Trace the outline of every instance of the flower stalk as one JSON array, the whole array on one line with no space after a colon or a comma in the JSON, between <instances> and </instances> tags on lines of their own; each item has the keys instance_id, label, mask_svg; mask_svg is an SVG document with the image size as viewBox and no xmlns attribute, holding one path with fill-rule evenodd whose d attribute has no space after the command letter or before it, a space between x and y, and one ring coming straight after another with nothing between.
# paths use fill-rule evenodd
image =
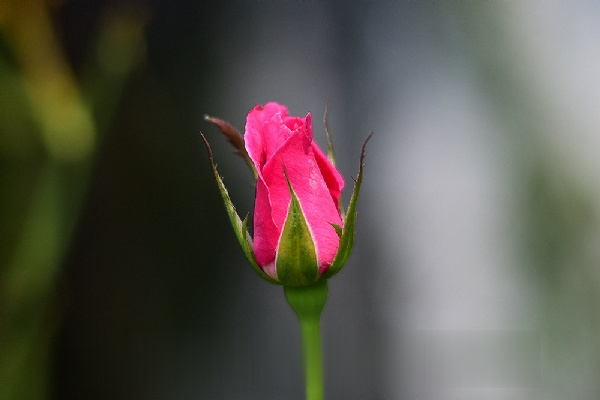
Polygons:
<instances>
[{"instance_id":1,"label":"flower stalk","mask_svg":"<svg viewBox=\"0 0 600 400\"><path fill-rule=\"evenodd\" d=\"M306 400L324 400L324 394L320 328L320 316L326 301L327 295L327 281L323 280L312 286L295 287L285 286L284 289L285 295L288 302L298 317L301 327L303 357L305 370L306 396Z\"/></svg>"}]
</instances>

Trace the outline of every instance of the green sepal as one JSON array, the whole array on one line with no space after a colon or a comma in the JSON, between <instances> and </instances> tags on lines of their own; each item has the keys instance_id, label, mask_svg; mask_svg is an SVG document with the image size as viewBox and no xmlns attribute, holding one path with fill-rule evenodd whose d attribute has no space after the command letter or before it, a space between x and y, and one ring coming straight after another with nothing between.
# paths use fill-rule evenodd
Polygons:
<instances>
[{"instance_id":1,"label":"green sepal","mask_svg":"<svg viewBox=\"0 0 600 400\"><path fill-rule=\"evenodd\" d=\"M245 244L240 243L243 251L250 263L253 268L262 278L266 279L269 283L280 284L275 280L274 280L265 273L258 265L255 260L255 256L253 252L252 245L252 239L249 234L247 230L248 220L248 215L247 213L242 223L242 233L241 237L245 239ZM240 240L239 237L238 235L238 240ZM236 234L237 237L237 231Z\"/></svg>"},{"instance_id":2,"label":"green sepal","mask_svg":"<svg viewBox=\"0 0 600 400\"><path fill-rule=\"evenodd\" d=\"M328 145L328 149L327 156L331 163L335 166L335 159L332 141L329 133L327 119L327 109L326 107L324 114L323 122L324 128L325 133Z\"/></svg>"},{"instance_id":3,"label":"green sepal","mask_svg":"<svg viewBox=\"0 0 600 400\"><path fill-rule=\"evenodd\" d=\"M215 165L210 145L204 135L200 132L208 151L210 163L216 180L232 226L239 243L246 257L256 272L263 278L269 282L278 284L278 282L269 277L258 265L255 260L255 257L252 248L252 239L247 230L247 226L248 214L242 221L238 215L222 179L219 174Z\"/></svg>"},{"instance_id":4,"label":"green sepal","mask_svg":"<svg viewBox=\"0 0 600 400\"><path fill-rule=\"evenodd\" d=\"M277 248L276 265L278 281L285 286L305 286L314 284L319 278L319 269L315 246L307 221L302 211L301 206L284 169L284 173L291 193L291 199L288 212Z\"/></svg>"},{"instance_id":5,"label":"green sepal","mask_svg":"<svg viewBox=\"0 0 600 400\"><path fill-rule=\"evenodd\" d=\"M324 114L323 122L324 128L325 133L328 145L328 149L327 156L329 160L335 168L335 159L333 146L330 134L329 133L327 121L327 109L326 107ZM345 211L342 202L341 195L338 201L338 206L343 220L345 217Z\"/></svg>"},{"instance_id":6,"label":"green sepal","mask_svg":"<svg viewBox=\"0 0 600 400\"><path fill-rule=\"evenodd\" d=\"M351 253L353 247L355 231L355 226L357 215L357 204L362 181L365 153L366 155L366 146L372 135L371 133L365 141L362 147L360 159L359 171L355 183L354 188L346 214L345 218L338 251L332 263L323 276L326 279L328 279L337 273L347 261Z\"/></svg>"},{"instance_id":7,"label":"green sepal","mask_svg":"<svg viewBox=\"0 0 600 400\"><path fill-rule=\"evenodd\" d=\"M343 230L341 226L336 224L330 223L335 230L339 238L343 237L342 236Z\"/></svg>"}]
</instances>

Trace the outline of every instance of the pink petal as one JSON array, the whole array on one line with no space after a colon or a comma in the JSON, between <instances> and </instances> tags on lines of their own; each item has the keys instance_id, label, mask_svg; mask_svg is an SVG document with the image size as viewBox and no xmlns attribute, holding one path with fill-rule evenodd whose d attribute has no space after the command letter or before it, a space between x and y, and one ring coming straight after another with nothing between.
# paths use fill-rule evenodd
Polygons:
<instances>
[{"instance_id":1,"label":"pink petal","mask_svg":"<svg viewBox=\"0 0 600 400\"><path fill-rule=\"evenodd\" d=\"M339 238L331 223L341 225L341 218L338 210L317 163L311 144L311 134L309 126L302 129L296 130L284 145L280 147L270 160L268 160L263 169L263 175L269 191L273 222L281 232L286 217L291 197L283 171L284 164L293 189L296 193L314 239L319 263L323 272L333 260L339 245Z\"/></svg>"},{"instance_id":2,"label":"pink petal","mask_svg":"<svg viewBox=\"0 0 600 400\"><path fill-rule=\"evenodd\" d=\"M280 120L289 116L286 107L273 102L263 105L256 105L249 113L246 122L244 138L246 148L257 169L260 170L266 161L266 150L265 145L269 145L263 137L263 133L266 122L272 119L275 115L279 115Z\"/></svg>"},{"instance_id":3,"label":"pink petal","mask_svg":"<svg viewBox=\"0 0 600 400\"><path fill-rule=\"evenodd\" d=\"M320 149L314 141L312 144L312 148L316 161L334 202L339 212L339 201L342 190L344 186L344 182L343 178L337 169L333 165L325 154Z\"/></svg>"},{"instance_id":4,"label":"pink petal","mask_svg":"<svg viewBox=\"0 0 600 400\"><path fill-rule=\"evenodd\" d=\"M265 122L262 133L263 143L263 147L267 162L271 159L277 150L291 137L294 130L304 125L304 119L296 117L290 117L282 118L281 114L274 114L272 118Z\"/></svg>"},{"instance_id":5,"label":"pink petal","mask_svg":"<svg viewBox=\"0 0 600 400\"><path fill-rule=\"evenodd\" d=\"M319 148L312 140L312 125L310 113L305 118L290 117L286 108L276 103L268 103L263 106L258 105L248 113L244 138L247 150L256 167L258 174L254 219L254 251L258 263L265 272L277 280L275 264L276 248L287 216L291 195L283 171L284 164L289 178L296 193L314 239L320 266L320 272L324 272L335 256L339 245L339 239L331 223L342 226L339 208L339 197L344 184L343 178Z\"/></svg>"},{"instance_id":6,"label":"pink petal","mask_svg":"<svg viewBox=\"0 0 600 400\"><path fill-rule=\"evenodd\" d=\"M269 190L260 174L257 181L254 215L254 229L253 248L257 263L262 267L275 260L276 248L280 233L273 221L271 215L272 211L269 197Z\"/></svg>"}]
</instances>

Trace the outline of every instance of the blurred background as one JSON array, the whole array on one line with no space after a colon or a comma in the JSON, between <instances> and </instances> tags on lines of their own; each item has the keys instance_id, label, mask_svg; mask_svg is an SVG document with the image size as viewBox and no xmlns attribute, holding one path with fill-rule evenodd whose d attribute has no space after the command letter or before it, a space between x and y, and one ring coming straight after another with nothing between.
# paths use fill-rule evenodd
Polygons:
<instances>
[{"instance_id":1,"label":"blurred background","mask_svg":"<svg viewBox=\"0 0 600 400\"><path fill-rule=\"evenodd\" d=\"M253 210L251 175L216 129L202 120L205 113L224 119L243 131L246 114L254 105L274 100L288 106L292 115L313 114L315 140L325 146L321 119L326 107L338 165L346 179L345 200L347 204L363 141L371 130L354 252L344 270L329 283L329 300L322 317L327 399L591 399L600 397L600 73L600 4L592 2L350 2L200 1L0 0L0 399L300 399L304 397L298 326L280 288L263 282L246 262L232 232L198 132L202 130L211 141L219 170L241 215ZM480 349L466 333L478 333L480 341L521 356L501 364L515 374L505 381L475 377ZM438 377L454 370L462 371L465 379ZM439 348L457 353L440 355Z\"/></svg>"}]
</instances>

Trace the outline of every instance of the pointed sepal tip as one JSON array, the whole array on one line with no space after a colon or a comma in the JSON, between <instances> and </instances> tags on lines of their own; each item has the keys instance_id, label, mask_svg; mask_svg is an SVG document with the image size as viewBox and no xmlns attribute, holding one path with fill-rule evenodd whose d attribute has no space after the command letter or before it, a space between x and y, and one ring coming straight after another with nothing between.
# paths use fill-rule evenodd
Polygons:
<instances>
[{"instance_id":1,"label":"pointed sepal tip","mask_svg":"<svg viewBox=\"0 0 600 400\"><path fill-rule=\"evenodd\" d=\"M242 221L238 215L236 210L214 162L212 150L208 141L201 131L200 134L207 148L209 159L217 184L228 214L230 222L243 252L253 268L261 277L271 283L279 283L270 277L260 268L256 262L254 253L252 247L252 239L247 231L247 226L248 214Z\"/></svg>"},{"instance_id":2,"label":"pointed sepal tip","mask_svg":"<svg viewBox=\"0 0 600 400\"><path fill-rule=\"evenodd\" d=\"M360 189L362 182L364 164L364 160L366 153L366 146L374 133L370 133L363 144L360 157L359 170L355 183L353 191L345 217L344 224L340 238L340 242L337 254L329 268L322 277L328 279L337 273L347 261L351 253L354 242L355 226L357 215L357 206Z\"/></svg>"}]
</instances>

